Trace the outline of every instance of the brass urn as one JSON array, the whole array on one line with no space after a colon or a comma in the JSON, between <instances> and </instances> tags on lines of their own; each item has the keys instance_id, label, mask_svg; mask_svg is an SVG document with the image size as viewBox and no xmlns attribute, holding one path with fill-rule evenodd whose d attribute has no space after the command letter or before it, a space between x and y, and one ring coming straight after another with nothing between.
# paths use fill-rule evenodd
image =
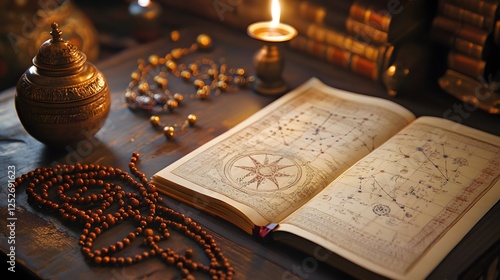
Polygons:
<instances>
[{"instance_id":1,"label":"brass urn","mask_svg":"<svg viewBox=\"0 0 500 280\"><path fill-rule=\"evenodd\" d=\"M110 110L110 93L105 78L97 68L87 61L86 55L71 43L62 39L58 24L54 22L50 33L52 38L44 42L32 60L33 65L24 72L18 81L16 89L15 104L18 116L26 131L34 138L48 146L57 146L62 147L94 136L104 124Z\"/></svg>"}]
</instances>

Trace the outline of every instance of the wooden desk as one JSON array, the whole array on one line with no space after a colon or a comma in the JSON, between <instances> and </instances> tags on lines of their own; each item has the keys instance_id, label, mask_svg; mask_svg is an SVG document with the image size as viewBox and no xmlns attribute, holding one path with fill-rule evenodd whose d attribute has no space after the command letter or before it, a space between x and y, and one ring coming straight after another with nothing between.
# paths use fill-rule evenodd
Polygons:
<instances>
[{"instance_id":1,"label":"wooden desk","mask_svg":"<svg viewBox=\"0 0 500 280\"><path fill-rule=\"evenodd\" d=\"M180 29L182 40L175 43L165 40L154 42L120 54L97 65L107 79L112 94L112 109L106 123L95 137L76 147L67 147L61 152L54 152L32 138L24 130L17 117L14 106L15 88L0 94L0 154L2 187L6 185L8 166L15 166L16 177L33 169L58 163L91 163L117 167L127 171L130 157L134 151L142 154L138 168L149 177L172 162L232 127L276 98L257 95L248 89L203 100L188 100L176 113L162 117L164 122L181 123L189 113L195 113L199 118L196 128L183 130L172 141L167 141L164 136L149 125L147 115L134 112L127 108L123 95L131 73L136 67L136 60L154 53L162 55L174 47L185 47L192 43L197 34L203 32L213 36L214 46L210 52L193 54L186 60L207 57L214 59L225 58L229 66L242 67L253 73L252 55L261 45L244 34L213 23L192 21L192 25ZM160 279L180 277L179 271L161 262L159 258L152 258L131 266L120 267L98 266L87 262L81 253L78 241L82 227L63 223L57 216L35 208L27 202L24 186L16 192L15 254L17 270L23 268L32 276L45 279ZM237 279L291 279L305 277L312 279L348 279L349 276L338 270L320 263L310 263L307 255L278 244L263 244L226 222L170 199L164 198L168 206L191 217L213 234L224 253L230 260L236 272ZM464 105L431 85L422 91L418 91L394 98L389 98L384 89L378 84L300 54L285 50L286 64L284 75L290 86L294 88L314 76L332 86L364 94L391 99L413 111L416 115L451 116L460 117L460 121L467 125L500 135L499 117L476 110L458 112L452 110ZM500 202L488 213L433 272L428 279L455 279L472 265L472 263L492 247L497 255L500 236L500 225L496 220L500 212ZM1 227L5 233L7 226L7 206L6 187L0 191ZM192 88L181 81L172 80L171 86L188 93ZM4 257L9 251L6 234L2 234L0 248ZM193 245L182 239L176 239L173 245L180 248ZM108 236L109 243L117 241L117 237Z\"/></svg>"}]
</instances>

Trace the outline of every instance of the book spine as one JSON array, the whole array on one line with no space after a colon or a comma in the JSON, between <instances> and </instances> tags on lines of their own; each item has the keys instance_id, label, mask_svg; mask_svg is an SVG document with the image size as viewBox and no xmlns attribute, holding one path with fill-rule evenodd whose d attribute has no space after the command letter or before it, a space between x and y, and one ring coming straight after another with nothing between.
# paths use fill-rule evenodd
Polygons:
<instances>
[{"instance_id":1,"label":"book spine","mask_svg":"<svg viewBox=\"0 0 500 280\"><path fill-rule=\"evenodd\" d=\"M322 6L317 5L308 1L301 1L298 6L298 12L300 16L304 19L314 23L321 24L323 24L325 20L327 12L326 8Z\"/></svg>"},{"instance_id":2,"label":"book spine","mask_svg":"<svg viewBox=\"0 0 500 280\"><path fill-rule=\"evenodd\" d=\"M350 70L353 72L365 77L369 78L374 81L378 81L379 79L379 68L378 64L364 58L360 56L353 54L351 56L350 66Z\"/></svg>"},{"instance_id":3,"label":"book spine","mask_svg":"<svg viewBox=\"0 0 500 280\"><path fill-rule=\"evenodd\" d=\"M445 3L448 3L456 6L487 17L495 17L497 13L499 2L498 0L444 0Z\"/></svg>"},{"instance_id":4,"label":"book spine","mask_svg":"<svg viewBox=\"0 0 500 280\"><path fill-rule=\"evenodd\" d=\"M487 76L486 67L486 61L470 57L466 55L455 52L450 52L447 57L448 67L450 69L475 79L479 79Z\"/></svg>"},{"instance_id":5,"label":"book spine","mask_svg":"<svg viewBox=\"0 0 500 280\"><path fill-rule=\"evenodd\" d=\"M343 49L348 50L369 60L376 61L379 59L381 53L385 52L386 44L374 45L361 40L360 36L353 36L326 26L322 25L299 20L299 18L288 22L297 28L298 33L316 42L334 46Z\"/></svg>"},{"instance_id":6,"label":"book spine","mask_svg":"<svg viewBox=\"0 0 500 280\"><path fill-rule=\"evenodd\" d=\"M489 33L485 30L466 24L460 22L443 16L436 16L432 23L432 27L440 29L452 33L456 36L479 45L484 45L489 37Z\"/></svg>"},{"instance_id":7,"label":"book spine","mask_svg":"<svg viewBox=\"0 0 500 280\"><path fill-rule=\"evenodd\" d=\"M317 42L306 37L300 35L290 41L289 46L293 49L307 53L317 58L324 60L329 63L348 69L355 73L375 81L379 81L379 67L377 63L361 56L353 53L345 49L343 49L330 45Z\"/></svg>"},{"instance_id":8,"label":"book spine","mask_svg":"<svg viewBox=\"0 0 500 280\"><path fill-rule=\"evenodd\" d=\"M306 0L308 1L303 0L298 3L298 15L302 18L313 23L324 25L328 27L337 29L341 30L345 28L344 27L345 20L349 14L349 9L353 0L348 0L332 2L328 2L327 4L321 4L316 1Z\"/></svg>"},{"instance_id":9,"label":"book spine","mask_svg":"<svg viewBox=\"0 0 500 280\"><path fill-rule=\"evenodd\" d=\"M355 1L350 7L349 13L350 17L357 21L383 32L389 32L389 30L392 18L389 12L385 12L381 9L377 11L374 7L364 2L360 1Z\"/></svg>"},{"instance_id":10,"label":"book spine","mask_svg":"<svg viewBox=\"0 0 500 280\"><path fill-rule=\"evenodd\" d=\"M489 36L488 32L482 29L466 24L464 24L458 21L448 18L444 16L439 15L434 18L432 25L432 29L438 29L443 30L451 33L458 37L465 39L476 44L483 45L485 44Z\"/></svg>"},{"instance_id":11,"label":"book spine","mask_svg":"<svg viewBox=\"0 0 500 280\"><path fill-rule=\"evenodd\" d=\"M471 25L485 30L491 32L495 23L495 17L486 17L480 14L472 12L466 9L451 4L444 1L439 2L438 12L442 15L458 21L462 23L470 24Z\"/></svg>"},{"instance_id":12,"label":"book spine","mask_svg":"<svg viewBox=\"0 0 500 280\"><path fill-rule=\"evenodd\" d=\"M297 30L299 34L310 39L323 44L330 45L350 51L369 60L378 61L385 51L387 44L371 44L359 36L355 37L342 31L319 24L309 22L300 18L295 18L284 21L294 26Z\"/></svg>"},{"instance_id":13,"label":"book spine","mask_svg":"<svg viewBox=\"0 0 500 280\"><path fill-rule=\"evenodd\" d=\"M388 33L380 30L357 20L351 17L348 17L345 24L347 33L354 36L358 36L362 41L377 44L388 43Z\"/></svg>"},{"instance_id":14,"label":"book spine","mask_svg":"<svg viewBox=\"0 0 500 280\"><path fill-rule=\"evenodd\" d=\"M473 58L484 60L488 59L490 53L489 52L489 47L486 45L478 45L465 40L461 38L455 38L452 48L454 50L461 53L469 56Z\"/></svg>"},{"instance_id":15,"label":"book spine","mask_svg":"<svg viewBox=\"0 0 500 280\"><path fill-rule=\"evenodd\" d=\"M483 59L487 59L490 54L491 46L491 36L484 30L452 20L442 16L437 16L433 21L430 35L432 40L451 49L460 53L468 55L474 58Z\"/></svg>"}]
</instances>

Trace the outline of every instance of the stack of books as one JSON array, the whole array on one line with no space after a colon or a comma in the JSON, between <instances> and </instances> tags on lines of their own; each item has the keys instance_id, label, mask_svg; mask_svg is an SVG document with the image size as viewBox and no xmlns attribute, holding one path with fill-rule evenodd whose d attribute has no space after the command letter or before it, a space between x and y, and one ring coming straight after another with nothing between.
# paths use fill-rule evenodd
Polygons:
<instances>
[{"instance_id":1,"label":"stack of books","mask_svg":"<svg viewBox=\"0 0 500 280\"><path fill-rule=\"evenodd\" d=\"M289 43L291 48L304 52L336 65L349 69L354 72L375 81L383 82L383 77L390 65L394 63L398 48L403 44L423 34L430 19L426 11L426 0L399 1L397 5L390 5L384 0L369 1L365 0L353 0L329 2L320 0L288 0L284 2L288 8L295 5L294 9L283 17L283 21L297 28L299 35Z\"/></svg>"},{"instance_id":2,"label":"stack of books","mask_svg":"<svg viewBox=\"0 0 500 280\"><path fill-rule=\"evenodd\" d=\"M500 36L500 20L497 19L499 0L439 0L436 16L433 20L431 28L431 37L433 41L443 47L446 53L445 73L439 78L439 84L444 90L461 99L475 105L492 113L500 113L494 102L498 103L498 98L481 99L477 96L496 95L498 80Z\"/></svg>"},{"instance_id":3,"label":"stack of books","mask_svg":"<svg viewBox=\"0 0 500 280\"><path fill-rule=\"evenodd\" d=\"M479 80L491 80L498 67L498 48L500 44L499 31L500 33L500 21L495 20L500 0L440 0L439 2L437 14L432 23L431 34L433 41L438 43L447 48L448 52L447 57L447 67L448 69Z\"/></svg>"}]
</instances>

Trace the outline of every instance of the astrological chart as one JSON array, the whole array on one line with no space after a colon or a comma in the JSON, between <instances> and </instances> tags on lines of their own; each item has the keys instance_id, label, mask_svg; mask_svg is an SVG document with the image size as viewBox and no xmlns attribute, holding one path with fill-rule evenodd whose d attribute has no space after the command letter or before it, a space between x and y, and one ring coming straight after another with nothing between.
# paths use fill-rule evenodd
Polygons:
<instances>
[{"instance_id":1,"label":"astrological chart","mask_svg":"<svg viewBox=\"0 0 500 280\"><path fill-rule=\"evenodd\" d=\"M454 132L421 123L416 123L396 136L360 161L349 170L335 183L329 186L314 199L285 222L310 231L344 249L392 271L403 273L409 269L422 254L456 223L459 218L487 191L500 179L500 146L486 143Z\"/></svg>"},{"instance_id":2,"label":"astrological chart","mask_svg":"<svg viewBox=\"0 0 500 280\"><path fill-rule=\"evenodd\" d=\"M349 166L373 150L391 136L409 123L408 118L380 106L366 103L358 103L336 97L317 88L313 88L303 92L272 110L268 110L249 124L201 152L172 171L176 175L196 185L216 192L253 209L269 221L284 217L317 193Z\"/></svg>"}]
</instances>

